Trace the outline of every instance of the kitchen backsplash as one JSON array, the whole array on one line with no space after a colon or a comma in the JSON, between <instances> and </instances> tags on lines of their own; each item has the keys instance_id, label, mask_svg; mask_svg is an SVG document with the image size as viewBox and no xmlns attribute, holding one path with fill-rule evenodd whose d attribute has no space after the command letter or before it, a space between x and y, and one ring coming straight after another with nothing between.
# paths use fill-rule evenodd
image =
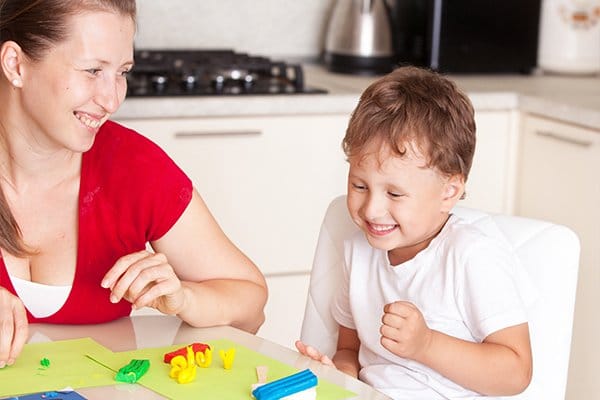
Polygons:
<instances>
[{"instance_id":1,"label":"kitchen backsplash","mask_svg":"<svg viewBox=\"0 0 600 400\"><path fill-rule=\"evenodd\" d=\"M154 0L138 0L138 31L135 44L137 49L178 48L207 49L233 49L237 51L272 57L293 57L311 59L318 58L322 51L327 23L334 0Z\"/></svg>"}]
</instances>

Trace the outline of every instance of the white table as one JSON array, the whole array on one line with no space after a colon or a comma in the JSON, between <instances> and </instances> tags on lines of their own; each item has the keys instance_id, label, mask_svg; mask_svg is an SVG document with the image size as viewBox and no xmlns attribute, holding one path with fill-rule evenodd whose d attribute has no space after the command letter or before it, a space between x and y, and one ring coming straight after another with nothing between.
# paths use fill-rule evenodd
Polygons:
<instances>
[{"instance_id":1,"label":"white table","mask_svg":"<svg viewBox=\"0 0 600 400\"><path fill-rule=\"evenodd\" d=\"M253 350L299 369L309 368L318 376L358 394L354 399L377 400L390 400L388 397L360 381L329 367L324 366L292 350L235 328L225 326L206 328L192 328L175 317L159 315L139 315L99 325L66 325L30 324L30 342L38 342L89 337L115 352L134 350L138 348L159 347L169 345L221 339L228 339ZM143 399L162 399L163 397L140 385L117 385L111 386L76 389L79 393L91 400Z\"/></svg>"}]
</instances>

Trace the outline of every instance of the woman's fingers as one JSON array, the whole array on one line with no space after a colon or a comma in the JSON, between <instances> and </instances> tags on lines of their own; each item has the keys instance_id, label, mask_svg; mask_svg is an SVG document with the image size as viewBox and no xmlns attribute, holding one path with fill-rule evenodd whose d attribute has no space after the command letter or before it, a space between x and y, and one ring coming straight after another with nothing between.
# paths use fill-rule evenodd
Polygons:
<instances>
[{"instance_id":1,"label":"woman's fingers","mask_svg":"<svg viewBox=\"0 0 600 400\"><path fill-rule=\"evenodd\" d=\"M11 350L9 356L7 363L8 365L12 365L20 354L28 338L28 322L25 307L20 301L15 304L14 311L14 337Z\"/></svg>"},{"instance_id":2,"label":"woman's fingers","mask_svg":"<svg viewBox=\"0 0 600 400\"><path fill-rule=\"evenodd\" d=\"M28 323L25 309L21 300L4 289L0 288L0 368L13 364L20 353L28 337Z\"/></svg>"},{"instance_id":3,"label":"woman's fingers","mask_svg":"<svg viewBox=\"0 0 600 400\"><path fill-rule=\"evenodd\" d=\"M111 289L110 301L115 303L123 299L127 300L136 308L150 306L168 314L175 314L179 312L184 302L184 295L181 282L163 254L159 253L152 253L144 251L128 255L119 259L106 275L102 283Z\"/></svg>"},{"instance_id":4,"label":"woman's fingers","mask_svg":"<svg viewBox=\"0 0 600 400\"><path fill-rule=\"evenodd\" d=\"M110 282L111 295L110 300L114 303L119 302L123 297L129 301L134 302L137 294L143 291L144 287L151 283L154 276L158 276L160 272L152 269L166 263L166 259L164 255L145 252L143 253L136 253L123 257L117 261L107 276L103 283ZM118 276L112 275L118 273ZM135 292L131 290L135 288Z\"/></svg>"},{"instance_id":5,"label":"woman's fingers","mask_svg":"<svg viewBox=\"0 0 600 400\"><path fill-rule=\"evenodd\" d=\"M9 361L12 350L12 346L14 335L14 317L12 311L3 309L3 312L0 321L0 368L5 367Z\"/></svg>"},{"instance_id":6,"label":"woman's fingers","mask_svg":"<svg viewBox=\"0 0 600 400\"><path fill-rule=\"evenodd\" d=\"M129 254L120 258L114 265L105 275L101 283L101 287L113 289L114 285L125 272L129 269L131 265L153 254L145 250L143 250L138 252Z\"/></svg>"}]
</instances>

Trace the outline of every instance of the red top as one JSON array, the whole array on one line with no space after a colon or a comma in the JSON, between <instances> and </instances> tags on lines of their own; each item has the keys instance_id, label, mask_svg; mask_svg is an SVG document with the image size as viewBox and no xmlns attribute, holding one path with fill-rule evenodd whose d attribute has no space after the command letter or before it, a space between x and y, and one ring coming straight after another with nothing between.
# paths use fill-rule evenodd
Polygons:
<instances>
[{"instance_id":1,"label":"red top","mask_svg":"<svg viewBox=\"0 0 600 400\"><path fill-rule=\"evenodd\" d=\"M92 148L83 154L81 170L79 198L79 227L76 270L71 291L64 305L53 315L43 318L35 318L27 311L29 322L81 324L105 322L129 315L131 311L131 304L124 300L112 305L109 300L110 291L99 286L103 277L121 256L143 250L147 242L157 240L167 233L181 215L191 200L193 190L191 181L159 147L143 136L114 122L108 121L99 130ZM8 276L4 261L0 257L0 286L17 295Z\"/></svg>"}]
</instances>

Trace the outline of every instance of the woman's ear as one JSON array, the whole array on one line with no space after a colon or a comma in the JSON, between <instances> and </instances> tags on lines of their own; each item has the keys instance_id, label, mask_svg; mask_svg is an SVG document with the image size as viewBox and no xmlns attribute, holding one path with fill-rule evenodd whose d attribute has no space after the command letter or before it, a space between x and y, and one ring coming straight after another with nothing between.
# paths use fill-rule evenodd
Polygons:
<instances>
[{"instance_id":1,"label":"woman's ear","mask_svg":"<svg viewBox=\"0 0 600 400\"><path fill-rule=\"evenodd\" d=\"M15 87L19 88L23 86L23 82L21 74L23 55L21 47L15 41L8 41L4 43L0 49L0 64L3 74L10 83Z\"/></svg>"},{"instance_id":2,"label":"woman's ear","mask_svg":"<svg viewBox=\"0 0 600 400\"><path fill-rule=\"evenodd\" d=\"M465 182L464 178L462 174L456 174L448 178L444 184L444 189L442 201L443 212L450 212L451 210L461 198L463 196L465 188Z\"/></svg>"}]
</instances>

